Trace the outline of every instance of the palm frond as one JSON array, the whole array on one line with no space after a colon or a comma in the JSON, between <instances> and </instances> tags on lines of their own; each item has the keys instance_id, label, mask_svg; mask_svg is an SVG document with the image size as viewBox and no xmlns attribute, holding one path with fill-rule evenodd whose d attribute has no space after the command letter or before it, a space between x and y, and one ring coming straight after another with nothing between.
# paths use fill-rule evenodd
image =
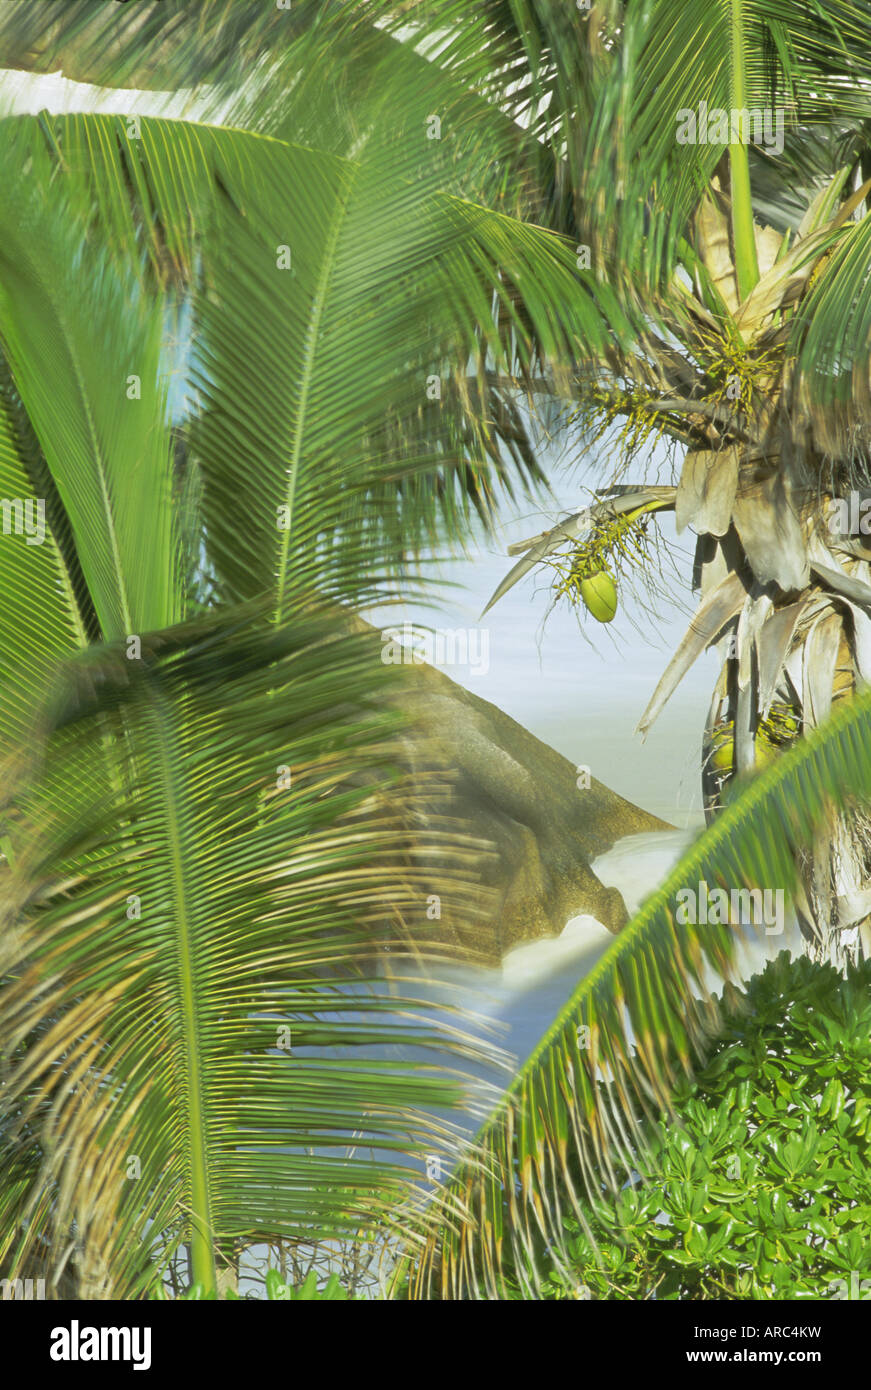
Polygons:
<instances>
[{"instance_id":1,"label":"palm frond","mask_svg":"<svg viewBox=\"0 0 871 1390\"><path fill-rule=\"evenodd\" d=\"M46 517L45 494L37 495L26 467L27 443L21 436L27 425L6 369L0 377L0 494L3 498L2 575L3 602L0 606L0 733L5 749L26 739L35 702L39 700L54 667L78 647L86 645L87 633L72 579ZM39 612L39 623L32 622L33 611ZM31 523L29 537L27 533L28 516Z\"/></svg>"},{"instance_id":2,"label":"palm frond","mask_svg":"<svg viewBox=\"0 0 871 1390\"><path fill-rule=\"evenodd\" d=\"M791 325L791 345L796 356L794 411L797 417L810 424L819 451L850 460L865 457L871 429L871 286L871 213L855 223L848 222L837 244L823 262Z\"/></svg>"},{"instance_id":3,"label":"palm frond","mask_svg":"<svg viewBox=\"0 0 871 1390\"><path fill-rule=\"evenodd\" d=\"M499 489L534 486L542 481L519 398L525 382L549 359L565 376L579 353L602 354L613 341L628 342L635 329L610 286L580 269L574 246L562 237L456 192L493 153L492 144L480 149L473 128L444 142L428 141L415 106L402 101L402 82L386 79L372 91L353 160L250 131L142 116L132 134L127 118L100 115L9 119L23 144L74 184L81 208L93 207L94 226L113 228L108 250L126 270L145 259L145 285L197 297L203 325L210 321L214 353L218 311L204 307L224 274L227 290L254 274L266 276L265 248L270 247L271 289L262 284L275 324L294 361L318 365L310 387L321 389L331 356L322 363L327 323L341 321L344 344L364 369L346 377L345 396L365 405L365 383L375 385L375 366L394 354L379 393L383 424L364 444L370 453L387 439L396 475L408 480L372 498L372 508L409 537L425 534L439 508L451 539L463 536L471 508L489 520ZM247 259L227 272L226 228L235 208L240 254L247 229ZM328 296L317 333L301 355L300 334L311 317L317 286ZM250 366L262 383L282 368L270 362L267 338ZM282 246L296 262L282 282L276 263ZM315 246L305 229L319 226L327 238ZM370 422L377 414L375 396L361 413ZM210 236L217 215L225 234ZM441 396L433 396L432 382L441 379ZM382 346L378 327L390 327Z\"/></svg>"},{"instance_id":4,"label":"palm frond","mask_svg":"<svg viewBox=\"0 0 871 1390\"><path fill-rule=\"evenodd\" d=\"M269 47L282 47L315 22L324 7L315 0L298 0L288 9L239 3L235 0L149 0L133 8L91 0L52 0L35 7L24 0L10 0L0 17L0 57L4 66L36 72L55 72L62 68L66 77L100 86L125 86L168 91L206 84L225 87L239 86ZM333 6L334 15L344 7Z\"/></svg>"},{"instance_id":5,"label":"palm frond","mask_svg":"<svg viewBox=\"0 0 871 1390\"><path fill-rule=\"evenodd\" d=\"M90 599L105 640L113 640L176 621L180 615L174 558L176 548L172 519L172 474L165 388L161 368L163 309L145 299L134 274L121 275L114 256L88 247L76 200L49 189L48 154L30 146L32 180L17 182L3 202L0 265L0 340L17 395L42 454L53 487L67 519ZM0 123L6 167L23 162L22 130L12 122Z\"/></svg>"},{"instance_id":6,"label":"palm frond","mask_svg":"<svg viewBox=\"0 0 871 1390\"><path fill-rule=\"evenodd\" d=\"M394 936L393 923L425 914L421 872L410 859L406 794L393 769L389 741L399 717L380 708L383 681L376 640L349 633L335 613L316 602L294 608L290 627L269 628L255 612L229 613L144 640L141 662L129 662L124 646L95 648L74 661L48 710L28 773L11 787L5 827L17 852L3 883L2 1123L4 1236L1 1258L24 1267L50 1242L57 1271L70 1250L81 1297L142 1297L184 1243L192 1243L195 1279L212 1288L220 1250L261 1240L351 1238L377 1218L390 1222L422 1181L424 1155L454 1152L458 1132L439 1114L469 1103L475 1087L456 1066L495 1055L422 1000L412 984L378 985L377 944ZM433 832L433 845L454 846L456 866L444 888L460 912L473 911L473 878L462 839ZM90 773L108 725L127 752L124 784L108 793ZM57 791L73 781L79 789L77 819L66 814Z\"/></svg>"}]
</instances>

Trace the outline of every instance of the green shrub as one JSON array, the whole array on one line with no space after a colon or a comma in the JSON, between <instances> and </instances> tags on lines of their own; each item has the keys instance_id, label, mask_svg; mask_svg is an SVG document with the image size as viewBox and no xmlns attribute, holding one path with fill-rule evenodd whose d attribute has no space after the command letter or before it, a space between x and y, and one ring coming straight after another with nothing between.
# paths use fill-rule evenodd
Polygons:
<instances>
[{"instance_id":1,"label":"green shrub","mask_svg":"<svg viewBox=\"0 0 871 1390\"><path fill-rule=\"evenodd\" d=\"M265 1276L266 1298L271 1301L356 1301L341 1284L337 1274L331 1274L323 1285L319 1286L316 1272L310 1271L303 1283L297 1286L286 1284L278 1270L270 1269ZM237 1293L229 1290L220 1295L216 1292L206 1293L202 1284L194 1284L178 1297L184 1301L217 1300L243 1301ZM152 1296L161 1301L168 1296L161 1287Z\"/></svg>"},{"instance_id":2,"label":"green shrub","mask_svg":"<svg viewBox=\"0 0 871 1390\"><path fill-rule=\"evenodd\" d=\"M270 1270L266 1276L266 1290L268 1300L333 1301L353 1301L340 1283L336 1273L330 1275L323 1287L318 1286L317 1277L314 1271L310 1271L303 1283L296 1287L286 1284L277 1270Z\"/></svg>"},{"instance_id":3,"label":"green shrub","mask_svg":"<svg viewBox=\"0 0 871 1390\"><path fill-rule=\"evenodd\" d=\"M599 1253L574 1219L565 1219L564 1228L573 1262L570 1278L560 1274L547 1249L537 1251L538 1270L547 1272L543 1298L678 1299L802 1299L871 1298L871 961L849 971L846 979L831 968L783 953L748 983L743 1010L731 1010L705 1068L676 1095L675 1116L658 1127L645 1183L635 1177L615 1198L603 1200L590 1223Z\"/></svg>"}]
</instances>

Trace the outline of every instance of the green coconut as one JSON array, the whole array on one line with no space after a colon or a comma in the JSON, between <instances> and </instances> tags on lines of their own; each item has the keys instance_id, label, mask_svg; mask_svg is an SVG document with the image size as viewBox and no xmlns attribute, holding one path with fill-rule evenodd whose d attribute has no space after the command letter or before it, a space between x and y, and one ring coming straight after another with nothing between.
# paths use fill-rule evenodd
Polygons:
<instances>
[{"instance_id":1,"label":"green coconut","mask_svg":"<svg viewBox=\"0 0 871 1390\"><path fill-rule=\"evenodd\" d=\"M733 767L733 734L731 724L714 731L711 741L711 747L710 762L715 771L723 776L731 774Z\"/></svg>"},{"instance_id":2,"label":"green coconut","mask_svg":"<svg viewBox=\"0 0 871 1390\"><path fill-rule=\"evenodd\" d=\"M734 750L734 732L733 725L731 721L714 730L710 742L710 764L715 771L722 776L730 776L733 770ZM778 753L779 747L771 738L766 727L762 725L757 732L755 743L756 763L757 767L767 766Z\"/></svg>"},{"instance_id":3,"label":"green coconut","mask_svg":"<svg viewBox=\"0 0 871 1390\"><path fill-rule=\"evenodd\" d=\"M617 591L613 578L606 570L601 570L581 581L580 586L581 596L590 614L600 623L609 623L615 616L618 605Z\"/></svg>"}]
</instances>

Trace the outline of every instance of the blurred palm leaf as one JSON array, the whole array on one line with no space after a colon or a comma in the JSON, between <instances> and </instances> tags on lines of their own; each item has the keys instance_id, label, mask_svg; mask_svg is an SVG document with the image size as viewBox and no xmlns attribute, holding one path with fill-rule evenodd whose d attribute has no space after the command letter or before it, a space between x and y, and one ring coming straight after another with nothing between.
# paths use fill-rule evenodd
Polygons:
<instances>
[{"instance_id":1,"label":"blurred palm leaf","mask_svg":"<svg viewBox=\"0 0 871 1390\"><path fill-rule=\"evenodd\" d=\"M323 1239L389 1216L414 1188L423 1151L448 1154L457 1136L432 1114L468 1100L469 1087L400 1056L372 1059L372 1049L433 1045L458 1057L481 1056L481 1047L422 1018L415 998L371 989L373 937L422 911L414 869L432 844L453 849L449 892L459 913L475 911L463 839L441 830L410 836L404 787L385 777L395 723L373 709L384 684L377 643L348 635L348 610L372 599L387 571L405 562L419 526L434 532L433 499L459 488L487 503L487 472L504 473L489 419L476 420L465 363L484 365L478 395L549 354L567 357L577 336L608 333L593 295L577 296L573 255L561 240L459 196L448 155L427 149L422 131L368 117L355 161L248 132L144 118L10 118L0 128L7 165L22 172L3 215L6 251L0 264L0 337L8 380L4 467L48 495L46 551L20 545L2 578L14 598L3 651L12 672L26 672L34 625L44 650L3 733L10 764L2 892L7 926L4 963L3 1261L13 1270L44 1264L90 1294L140 1295L188 1243L196 1277L211 1287L225 1252L260 1238ZM444 457L444 421L420 420L425 366L464 378L450 409L461 453ZM173 370L201 392L197 415L167 390ZM245 619L200 612L213 601L261 600ZM165 325L193 311L193 325L174 354L163 340ZM288 1019L300 1053L288 1060L273 1044ZM26 606L35 584L49 598L50 626ZM327 1044L365 1056L362 1062L305 1054ZM21 748L28 708L42 712ZM353 1142L376 1152L349 1159ZM391 110L386 87L375 112Z\"/></svg>"},{"instance_id":2,"label":"blurred palm leaf","mask_svg":"<svg viewBox=\"0 0 871 1390\"><path fill-rule=\"evenodd\" d=\"M350 1234L395 1207L422 1173L422 1152L447 1155L455 1141L450 1127L431 1114L468 1101L469 1087L446 1073L436 1057L484 1055L401 987L393 994L374 989L375 943L388 917L416 916L424 898L409 860L402 794L386 779L396 718L377 709L383 683L376 641L348 633L331 612L296 599L291 623L269 637L255 614L229 615L144 639L142 661L130 662L123 647L93 647L74 663L47 712L36 772L12 786L6 824L20 852L4 883L2 1051L6 1062L2 1126L4 1227L2 1258L23 1265L49 1240L55 1274L72 1258L82 1296L141 1297L183 1244L192 1242L194 1277L214 1285L216 1252L265 1238L319 1239ZM124 787L110 796L92 776L107 726L126 753ZM35 1149L42 1161L29 1183L15 1183ZM403 1060L401 1048L432 1048L432 1062ZM62 810L72 783L79 789L76 820ZM459 906L465 892L461 867L452 888ZM347 1154L355 1137L373 1156Z\"/></svg>"},{"instance_id":3,"label":"blurred palm leaf","mask_svg":"<svg viewBox=\"0 0 871 1390\"><path fill-rule=\"evenodd\" d=\"M166 90L209 83L238 86L268 46L284 43L313 23L323 6L312 0L298 0L288 9L229 0L147 0L134 8L96 0L52 0L35 8L24 0L11 0L0 19L0 51L6 66L37 72L63 71L70 79L95 84ZM331 6L335 18L343 7Z\"/></svg>"}]
</instances>

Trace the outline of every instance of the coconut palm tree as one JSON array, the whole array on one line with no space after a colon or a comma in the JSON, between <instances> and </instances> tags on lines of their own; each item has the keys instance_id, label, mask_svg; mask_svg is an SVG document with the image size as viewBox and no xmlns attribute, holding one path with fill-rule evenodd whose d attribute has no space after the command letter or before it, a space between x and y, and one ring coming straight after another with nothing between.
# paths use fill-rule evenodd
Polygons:
<instances>
[{"instance_id":1,"label":"coconut palm tree","mask_svg":"<svg viewBox=\"0 0 871 1390\"><path fill-rule=\"evenodd\" d=\"M675 510L678 533L691 525L697 534L695 577L700 606L638 725L645 734L697 654L714 644L723 656L702 748L703 790L707 815L716 814L731 783L814 727L867 677L871 577L863 517L868 480L866 279L871 245L867 132L870 93L861 72L871 36L871 13L865 5L785 6L760 0L680 6L665 1L597 17L600 54L593 78L593 112L584 137L569 133L570 110L547 108L563 145L579 238L588 244L593 264L645 312L645 325L629 355L612 348L577 372L577 414L594 440L604 435L616 446L599 507L585 509L531 543L492 601L538 562L556 568L558 588L603 622L615 615L617 574L629 574L651 512ZM805 858L798 909L812 955L837 960L871 947L871 839L866 815L855 807L827 826ZM646 488L618 482L662 436L671 441L677 486ZM562 72L562 47L554 33L548 65ZM777 203L777 189L793 179L792 197Z\"/></svg>"}]
</instances>

